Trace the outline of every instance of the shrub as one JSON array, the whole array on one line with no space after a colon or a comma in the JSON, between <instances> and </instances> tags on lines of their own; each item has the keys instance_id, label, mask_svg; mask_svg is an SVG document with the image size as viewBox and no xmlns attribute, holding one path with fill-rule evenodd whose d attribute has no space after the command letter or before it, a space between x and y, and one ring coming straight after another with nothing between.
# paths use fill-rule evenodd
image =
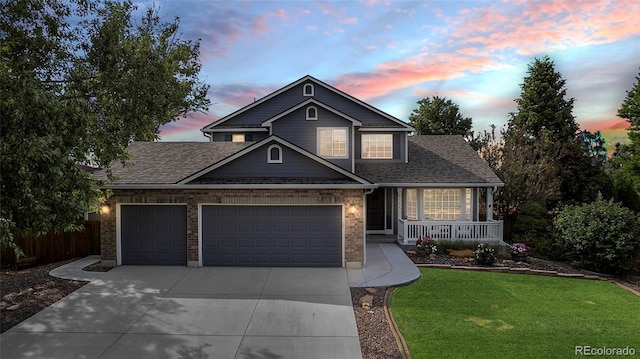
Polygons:
<instances>
[{"instance_id":1,"label":"shrub","mask_svg":"<svg viewBox=\"0 0 640 359\"><path fill-rule=\"evenodd\" d=\"M619 275L625 275L633 268L635 255L640 247L640 222L634 212L616 203L604 201L600 199L592 203L579 206L567 206L558 215L555 222L555 238L559 247L564 251L564 255L578 267L598 272Z\"/></svg>"},{"instance_id":2,"label":"shrub","mask_svg":"<svg viewBox=\"0 0 640 359\"><path fill-rule=\"evenodd\" d=\"M462 250L469 249L473 251L477 248L478 242L463 240L442 240L438 242L438 247L441 252L446 252L449 250Z\"/></svg>"},{"instance_id":3,"label":"shrub","mask_svg":"<svg viewBox=\"0 0 640 359\"><path fill-rule=\"evenodd\" d=\"M484 243L479 243L475 252L475 262L480 265L489 266L493 265L496 260L495 250L488 245Z\"/></svg>"},{"instance_id":4,"label":"shrub","mask_svg":"<svg viewBox=\"0 0 640 359\"><path fill-rule=\"evenodd\" d=\"M538 202L530 201L525 203L516 217L514 224L512 242L528 243L531 247L532 255L548 258L553 257L552 252L552 248L553 242L552 237L552 233L546 208Z\"/></svg>"}]
</instances>

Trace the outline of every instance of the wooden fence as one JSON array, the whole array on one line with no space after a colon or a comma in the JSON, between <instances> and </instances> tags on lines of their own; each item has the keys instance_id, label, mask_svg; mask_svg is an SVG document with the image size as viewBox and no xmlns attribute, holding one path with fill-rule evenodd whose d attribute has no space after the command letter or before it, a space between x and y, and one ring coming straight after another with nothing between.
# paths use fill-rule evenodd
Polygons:
<instances>
[{"instance_id":1,"label":"wooden fence","mask_svg":"<svg viewBox=\"0 0 640 359\"><path fill-rule=\"evenodd\" d=\"M16 237L15 242L25 253L25 258L30 258L32 262L36 261L39 264L45 264L95 254L100 254L100 221L92 220L94 221L83 221L84 229L77 232L57 233L52 231L43 236L36 238L32 236ZM12 249L6 249L1 252L1 261L3 266L16 264L17 260Z\"/></svg>"}]
</instances>

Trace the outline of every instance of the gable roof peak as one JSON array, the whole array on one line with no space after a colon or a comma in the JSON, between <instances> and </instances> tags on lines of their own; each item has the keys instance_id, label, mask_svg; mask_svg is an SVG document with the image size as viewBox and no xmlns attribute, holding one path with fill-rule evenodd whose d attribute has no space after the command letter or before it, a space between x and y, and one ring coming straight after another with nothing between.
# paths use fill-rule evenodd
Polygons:
<instances>
[{"instance_id":1,"label":"gable roof peak","mask_svg":"<svg viewBox=\"0 0 640 359\"><path fill-rule=\"evenodd\" d=\"M415 131L415 129L407 123L349 94L316 78L308 74L299 79L241 108L233 112L202 128L200 132L207 133L214 132L214 128L235 117L242 113L251 109L287 91L308 81L310 81L351 101L374 112L379 115L405 128L407 132Z\"/></svg>"}]
</instances>

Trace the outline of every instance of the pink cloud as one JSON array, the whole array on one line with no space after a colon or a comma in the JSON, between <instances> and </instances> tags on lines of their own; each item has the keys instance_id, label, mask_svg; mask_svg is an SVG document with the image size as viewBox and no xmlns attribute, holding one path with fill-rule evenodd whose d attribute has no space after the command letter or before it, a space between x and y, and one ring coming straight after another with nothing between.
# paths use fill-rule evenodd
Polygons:
<instances>
[{"instance_id":1,"label":"pink cloud","mask_svg":"<svg viewBox=\"0 0 640 359\"><path fill-rule=\"evenodd\" d=\"M336 82L339 89L362 99L367 99L383 95L396 90L412 86L429 81L439 81L463 76L465 72L478 72L490 69L494 64L490 59L464 57L452 54L424 54L401 61L396 61L380 64L377 70L367 73L347 74L339 77Z\"/></svg>"},{"instance_id":2,"label":"pink cloud","mask_svg":"<svg viewBox=\"0 0 640 359\"><path fill-rule=\"evenodd\" d=\"M213 102L215 102L230 106L237 109L245 106L256 100L261 98L275 90L274 88L270 87L260 86L253 84L235 84L231 85L220 85L213 87L210 91L210 95L213 99Z\"/></svg>"},{"instance_id":3,"label":"pink cloud","mask_svg":"<svg viewBox=\"0 0 640 359\"><path fill-rule=\"evenodd\" d=\"M524 2L516 8L518 12L506 13L514 7L499 7L493 4L478 6L471 11L460 11L458 16L450 21L457 28L451 33L459 44L470 46L481 45L492 51L502 51L506 49L514 49L522 55L533 55L573 46L580 46L615 42L640 34L640 23L637 19L637 15L640 11L640 1L620 1L616 2L571 0Z\"/></svg>"},{"instance_id":4,"label":"pink cloud","mask_svg":"<svg viewBox=\"0 0 640 359\"><path fill-rule=\"evenodd\" d=\"M195 129L199 129L205 126L218 120L219 118L209 113L193 112L184 117L179 117L176 121L169 123L165 125L160 128L160 135L161 137L174 135L180 133L188 131L192 131Z\"/></svg>"}]
</instances>

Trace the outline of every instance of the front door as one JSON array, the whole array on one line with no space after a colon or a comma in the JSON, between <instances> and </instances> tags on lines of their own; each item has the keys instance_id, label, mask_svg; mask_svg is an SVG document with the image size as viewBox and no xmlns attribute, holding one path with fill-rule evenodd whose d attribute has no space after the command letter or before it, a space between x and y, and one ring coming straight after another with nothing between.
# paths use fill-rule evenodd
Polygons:
<instances>
[{"instance_id":1,"label":"front door","mask_svg":"<svg viewBox=\"0 0 640 359\"><path fill-rule=\"evenodd\" d=\"M366 229L370 231L385 231L385 188L376 188L372 193L367 195L366 202L367 207L366 210L367 221L366 225Z\"/></svg>"}]
</instances>

